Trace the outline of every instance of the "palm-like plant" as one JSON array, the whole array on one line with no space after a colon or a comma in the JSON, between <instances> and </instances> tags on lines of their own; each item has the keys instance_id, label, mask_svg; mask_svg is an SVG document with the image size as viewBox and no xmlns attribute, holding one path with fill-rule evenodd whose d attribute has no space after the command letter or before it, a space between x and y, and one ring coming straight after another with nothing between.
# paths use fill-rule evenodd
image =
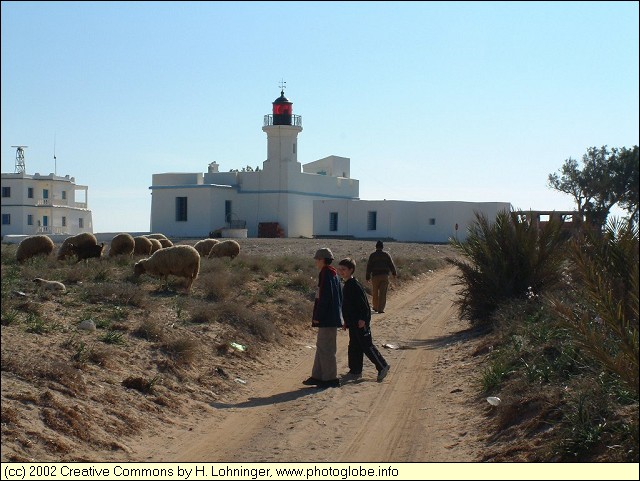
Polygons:
<instances>
[{"instance_id":1,"label":"palm-like plant","mask_svg":"<svg viewBox=\"0 0 640 481\"><path fill-rule=\"evenodd\" d=\"M638 397L639 377L639 364L638 332L639 306L638 227L627 221L613 219L608 222L603 232L586 231L583 237L575 239L571 244L572 258L575 264L574 281L572 285L573 303L569 304L553 297L550 302L560 321L569 327L577 342L609 371L616 374Z\"/></svg>"},{"instance_id":2,"label":"palm-like plant","mask_svg":"<svg viewBox=\"0 0 640 481\"><path fill-rule=\"evenodd\" d=\"M464 242L455 240L451 242L467 258L462 260L450 258L446 260L461 269L458 285L463 286L458 304L462 316L476 322L484 321L501 303L509 299L525 297L530 292L539 293L553 286L560 280L564 258L562 254L562 246L568 237L561 228L561 223L554 219L540 227L536 224L520 221L509 212L503 211L497 214L495 221L491 222L482 213L477 213Z\"/></svg>"}]
</instances>

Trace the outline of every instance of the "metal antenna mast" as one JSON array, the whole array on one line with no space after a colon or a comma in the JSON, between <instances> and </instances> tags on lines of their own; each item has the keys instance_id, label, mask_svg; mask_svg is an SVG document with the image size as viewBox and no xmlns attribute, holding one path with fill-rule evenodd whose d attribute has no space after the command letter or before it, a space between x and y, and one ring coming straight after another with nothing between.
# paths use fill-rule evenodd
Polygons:
<instances>
[{"instance_id":1,"label":"metal antenna mast","mask_svg":"<svg viewBox=\"0 0 640 481\"><path fill-rule=\"evenodd\" d=\"M24 150L29 146L11 146L12 148L16 148L16 156L15 173L25 173L26 171L25 163L24 158Z\"/></svg>"}]
</instances>

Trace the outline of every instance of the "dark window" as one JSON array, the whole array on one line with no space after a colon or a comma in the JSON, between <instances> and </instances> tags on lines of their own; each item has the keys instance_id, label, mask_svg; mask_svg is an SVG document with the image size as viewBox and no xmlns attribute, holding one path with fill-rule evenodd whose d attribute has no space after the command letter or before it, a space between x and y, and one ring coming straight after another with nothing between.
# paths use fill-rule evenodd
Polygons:
<instances>
[{"instance_id":1,"label":"dark window","mask_svg":"<svg viewBox=\"0 0 640 481\"><path fill-rule=\"evenodd\" d=\"M367 215L367 230L376 230L377 228L377 212L375 211L369 211Z\"/></svg>"},{"instance_id":2,"label":"dark window","mask_svg":"<svg viewBox=\"0 0 640 481\"><path fill-rule=\"evenodd\" d=\"M33 215L29 215L31 214L27 215L27 225L33 225Z\"/></svg>"},{"instance_id":3,"label":"dark window","mask_svg":"<svg viewBox=\"0 0 640 481\"><path fill-rule=\"evenodd\" d=\"M10 214L2 214L2 225L10 225L11 223L11 218Z\"/></svg>"},{"instance_id":4,"label":"dark window","mask_svg":"<svg viewBox=\"0 0 640 481\"><path fill-rule=\"evenodd\" d=\"M28 198L33 198L34 196L34 191L33 187L29 187L28 190Z\"/></svg>"},{"instance_id":5,"label":"dark window","mask_svg":"<svg viewBox=\"0 0 640 481\"><path fill-rule=\"evenodd\" d=\"M429 225L436 225L436 219L434 218L430 218L429 221Z\"/></svg>"},{"instance_id":6,"label":"dark window","mask_svg":"<svg viewBox=\"0 0 640 481\"><path fill-rule=\"evenodd\" d=\"M11 188L9 187L2 187L2 197L4 198L11 197Z\"/></svg>"},{"instance_id":7,"label":"dark window","mask_svg":"<svg viewBox=\"0 0 640 481\"><path fill-rule=\"evenodd\" d=\"M49 190L47 189L43 189L43 199L48 199L49 197Z\"/></svg>"},{"instance_id":8,"label":"dark window","mask_svg":"<svg viewBox=\"0 0 640 481\"><path fill-rule=\"evenodd\" d=\"M176 197L176 221L187 221L187 197Z\"/></svg>"},{"instance_id":9,"label":"dark window","mask_svg":"<svg viewBox=\"0 0 640 481\"><path fill-rule=\"evenodd\" d=\"M62 191L62 200L66 200L67 198L66 191Z\"/></svg>"},{"instance_id":10,"label":"dark window","mask_svg":"<svg viewBox=\"0 0 640 481\"><path fill-rule=\"evenodd\" d=\"M338 213L336 212L331 212L330 215L330 231L337 231L338 229Z\"/></svg>"},{"instance_id":11,"label":"dark window","mask_svg":"<svg viewBox=\"0 0 640 481\"><path fill-rule=\"evenodd\" d=\"M66 223L66 218L64 215L62 218L62 225L64 228L67 224Z\"/></svg>"},{"instance_id":12,"label":"dark window","mask_svg":"<svg viewBox=\"0 0 640 481\"><path fill-rule=\"evenodd\" d=\"M79 228L83 228L84 226L83 218L79 218Z\"/></svg>"},{"instance_id":13,"label":"dark window","mask_svg":"<svg viewBox=\"0 0 640 481\"><path fill-rule=\"evenodd\" d=\"M225 221L226 223L230 223L232 219L232 201L226 199L225 204Z\"/></svg>"}]
</instances>

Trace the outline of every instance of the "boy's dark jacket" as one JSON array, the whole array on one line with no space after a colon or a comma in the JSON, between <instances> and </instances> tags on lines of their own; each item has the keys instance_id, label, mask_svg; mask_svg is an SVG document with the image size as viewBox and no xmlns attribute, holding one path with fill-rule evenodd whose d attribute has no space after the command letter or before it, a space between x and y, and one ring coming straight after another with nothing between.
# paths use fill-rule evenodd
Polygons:
<instances>
[{"instance_id":1,"label":"boy's dark jacket","mask_svg":"<svg viewBox=\"0 0 640 481\"><path fill-rule=\"evenodd\" d=\"M312 324L313 327L342 327L342 317L341 313L342 299L342 291L336 269L326 264L321 270L319 274L318 289L318 293L315 300L312 319L320 322L317 324Z\"/></svg>"},{"instance_id":2,"label":"boy's dark jacket","mask_svg":"<svg viewBox=\"0 0 640 481\"><path fill-rule=\"evenodd\" d=\"M350 278L345 282L343 290L343 298L342 311L345 324L349 327L356 327L359 320L365 320L365 327L369 327L371 316L371 311L365 289L355 278Z\"/></svg>"}]
</instances>

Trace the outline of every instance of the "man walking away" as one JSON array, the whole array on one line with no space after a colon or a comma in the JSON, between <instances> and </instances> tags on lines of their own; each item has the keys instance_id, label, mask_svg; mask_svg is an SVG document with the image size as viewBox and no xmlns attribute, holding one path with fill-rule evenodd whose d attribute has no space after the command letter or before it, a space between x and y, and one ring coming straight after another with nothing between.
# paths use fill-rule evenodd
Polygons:
<instances>
[{"instance_id":1,"label":"man walking away","mask_svg":"<svg viewBox=\"0 0 640 481\"><path fill-rule=\"evenodd\" d=\"M372 283L372 309L381 314L385 311L386 301L386 296L389 284L389 275L392 274L394 278L398 276L395 265L390 255L383 250L383 241L377 241L376 245L376 249L369 257L366 269L366 281Z\"/></svg>"}]
</instances>

